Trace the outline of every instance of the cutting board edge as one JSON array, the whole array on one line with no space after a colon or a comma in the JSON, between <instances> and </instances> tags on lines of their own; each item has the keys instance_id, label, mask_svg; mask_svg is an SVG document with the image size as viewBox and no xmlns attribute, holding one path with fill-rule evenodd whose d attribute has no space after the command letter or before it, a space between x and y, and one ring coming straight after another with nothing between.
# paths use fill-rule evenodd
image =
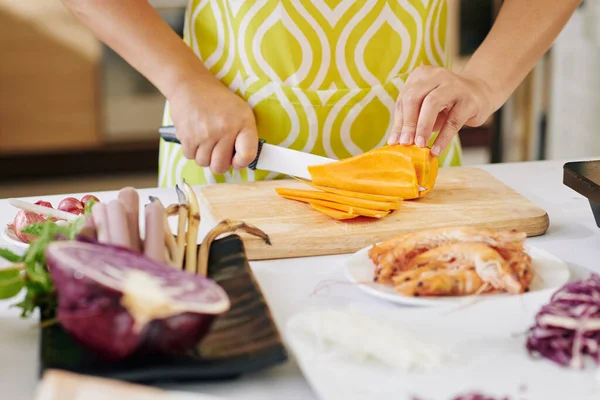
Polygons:
<instances>
[{"instance_id":1,"label":"cutting board edge","mask_svg":"<svg viewBox=\"0 0 600 400\"><path fill-rule=\"evenodd\" d=\"M294 248L293 243L281 242L282 250L277 249L279 236L272 236L272 245L270 246L258 239L249 235L242 233L240 235L244 244L249 261L273 260L294 258L317 257L323 256L352 254L364 248L376 243L390 238L400 233L389 229L380 233L378 239L360 242L357 238L355 241L346 241L346 247L334 246L335 245L316 248L309 250L305 249L301 255L293 252L290 248ZM494 222L462 224L436 225L436 227L449 226L475 226L488 228L496 230L504 230L517 229L526 233L528 237L542 236L546 233L549 227L549 215L544 211L541 215L522 219L518 219L506 221L499 223ZM416 228L403 231L400 234L418 231L427 228ZM327 236L316 236L325 240ZM360 237L359 233L355 237ZM355 236L350 233L349 236Z\"/></svg>"},{"instance_id":2,"label":"cutting board edge","mask_svg":"<svg viewBox=\"0 0 600 400\"><path fill-rule=\"evenodd\" d=\"M204 188L209 186L200 187L196 192L197 198L199 204L201 220L208 220L212 226L216 224L224 219L221 214L217 211L216 207L211 204L203 190Z\"/></svg>"},{"instance_id":3,"label":"cutting board edge","mask_svg":"<svg viewBox=\"0 0 600 400\"><path fill-rule=\"evenodd\" d=\"M539 220L539 229L532 231L525 231L528 233L528 237L533 237L545 235L548 230L550 225L550 219L548 213L540 207L535 206L542 211L542 215L536 217L536 216L520 220L524 222L532 220L532 221Z\"/></svg>"}]
</instances>

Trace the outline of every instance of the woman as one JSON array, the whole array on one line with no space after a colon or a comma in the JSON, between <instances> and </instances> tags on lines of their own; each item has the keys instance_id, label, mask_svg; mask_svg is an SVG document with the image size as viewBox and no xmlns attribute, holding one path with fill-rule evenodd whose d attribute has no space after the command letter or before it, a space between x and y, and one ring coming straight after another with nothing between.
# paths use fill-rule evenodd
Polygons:
<instances>
[{"instance_id":1,"label":"woman","mask_svg":"<svg viewBox=\"0 0 600 400\"><path fill-rule=\"evenodd\" d=\"M183 178L193 184L231 181L231 171L241 170L236 179L255 180L277 178L273 173L244 169L256 157L258 136L270 143L334 158L346 158L388 143L429 145L442 166L461 165L461 150L457 132L463 126L479 126L502 105L550 46L582 0L505 0L491 32L461 73L449 72L446 48L446 0L337 0L261 0L190 0L187 7L183 43L145 0L63 0L69 9L103 41L145 76L165 95L167 102L163 124L176 126L181 145L160 142L159 186L172 186Z\"/></svg>"}]
</instances>

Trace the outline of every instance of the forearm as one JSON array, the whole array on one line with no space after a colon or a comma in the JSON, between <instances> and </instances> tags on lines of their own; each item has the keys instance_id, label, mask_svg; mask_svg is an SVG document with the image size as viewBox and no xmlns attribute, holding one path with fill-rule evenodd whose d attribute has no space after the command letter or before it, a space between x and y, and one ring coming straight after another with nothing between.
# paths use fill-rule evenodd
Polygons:
<instances>
[{"instance_id":1,"label":"forearm","mask_svg":"<svg viewBox=\"0 0 600 400\"><path fill-rule=\"evenodd\" d=\"M62 0L66 7L84 24L91 29L98 38L117 53L133 67L149 80L169 99L180 83L192 79L204 78L209 80L215 79L206 69L197 57L146 0Z\"/></svg>"},{"instance_id":2,"label":"forearm","mask_svg":"<svg viewBox=\"0 0 600 400\"><path fill-rule=\"evenodd\" d=\"M491 100L494 111L498 109L518 86L550 47L582 0L505 0L490 32L482 44L473 55L461 73L465 75L482 79L488 86L492 94Z\"/></svg>"}]
</instances>

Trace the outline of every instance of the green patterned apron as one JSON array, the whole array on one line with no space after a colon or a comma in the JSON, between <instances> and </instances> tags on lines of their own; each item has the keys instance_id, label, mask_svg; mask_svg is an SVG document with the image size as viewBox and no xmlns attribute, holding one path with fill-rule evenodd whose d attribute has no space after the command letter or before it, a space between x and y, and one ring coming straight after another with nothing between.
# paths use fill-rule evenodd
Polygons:
<instances>
[{"instance_id":1,"label":"green patterned apron","mask_svg":"<svg viewBox=\"0 0 600 400\"><path fill-rule=\"evenodd\" d=\"M184 40L209 70L229 88L248 102L254 110L259 136L269 143L337 159L359 154L385 144L393 123L395 101L408 75L419 65L448 66L446 47L446 29L447 7L445 0L310 0L190 0L186 12ZM236 182L281 178L276 173L246 170L217 175L182 156L180 145L160 141L159 187L172 187L183 178L192 184ZM462 156L458 135L439 158L441 167L461 165ZM167 103L163 120L163 125L172 125Z\"/></svg>"}]
</instances>

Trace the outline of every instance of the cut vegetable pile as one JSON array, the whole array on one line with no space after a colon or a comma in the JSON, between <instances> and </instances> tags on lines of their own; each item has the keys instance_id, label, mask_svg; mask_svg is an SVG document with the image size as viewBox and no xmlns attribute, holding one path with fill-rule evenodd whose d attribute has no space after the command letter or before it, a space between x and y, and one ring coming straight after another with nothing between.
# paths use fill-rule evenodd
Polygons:
<instances>
[{"instance_id":1,"label":"cut vegetable pile","mask_svg":"<svg viewBox=\"0 0 600 400\"><path fill-rule=\"evenodd\" d=\"M584 368L586 359L592 359L596 365L600 365L600 275L594 274L584 280L568 283L554 293L549 303L543 306L536 316L536 322L529 332L526 345L529 352L552 361L562 366L573 368Z\"/></svg>"},{"instance_id":2,"label":"cut vegetable pile","mask_svg":"<svg viewBox=\"0 0 600 400\"><path fill-rule=\"evenodd\" d=\"M46 213L38 222L23 227L22 232L34 238L25 254L21 256L0 248L0 256L13 263L12 267L0 271L0 300L14 297L24 288L26 292L25 299L17 305L23 310L22 317L29 317L37 307L48 318L55 317L57 322L78 341L107 361L118 361L138 352L149 353L182 353L198 345L218 316L229 310L230 304L227 293L216 283L207 277L210 246L221 234L242 230L259 237L270 245L269 237L259 229L239 221L224 220L209 232L201 246L197 245L200 216L197 198L192 188L184 181L182 190L176 186L179 203L164 207L158 198L151 197L143 212L145 220L145 236L141 238L139 224L140 200L136 189L128 187L120 190L117 199L104 203L92 199L84 208L84 214L60 225L50 217L57 210L37 204L21 203L26 209L21 211ZM178 217L177 236L171 232L168 221L169 215Z\"/></svg>"},{"instance_id":3,"label":"cut vegetable pile","mask_svg":"<svg viewBox=\"0 0 600 400\"><path fill-rule=\"evenodd\" d=\"M366 217L380 219L399 209L403 200L411 200L425 197L434 187L438 172L438 160L430 154L430 149L413 146L393 145L372 150L363 154L327 164L308 167L313 182L301 180L314 190L305 189L276 188L276 192L284 198L305 203L312 209L336 220L348 220L360 217Z\"/></svg>"}]
</instances>

